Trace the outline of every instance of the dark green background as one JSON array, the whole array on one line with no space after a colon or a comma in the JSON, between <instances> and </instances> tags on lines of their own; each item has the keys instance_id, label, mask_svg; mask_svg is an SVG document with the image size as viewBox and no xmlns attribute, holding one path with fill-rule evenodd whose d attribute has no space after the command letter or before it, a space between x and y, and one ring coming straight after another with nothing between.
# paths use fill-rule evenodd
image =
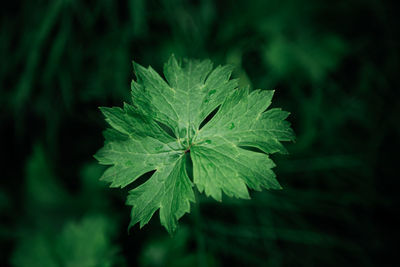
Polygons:
<instances>
[{"instance_id":1,"label":"dark green background","mask_svg":"<svg viewBox=\"0 0 400 267\"><path fill-rule=\"evenodd\" d=\"M371 0L325 1L309 0L229 1L137 0L127 1L28 0L3 2L0 11L0 131L1 167L0 210L0 265L27 266L395 266L399 230L398 207L398 157L400 104L397 96L399 67L398 10L394 3ZM130 82L133 77L131 60L160 71L172 52L179 58L209 58L217 64L231 64L235 66L234 76L241 78L241 85L250 84L252 88L277 89L273 105L291 112L290 120L297 135L297 143L287 145L290 156L272 156L278 166L275 170L284 190L253 192L251 201L224 198L223 204L202 196L197 207L180 221L180 230L170 238L156 216L140 231L137 226L127 233L130 211L124 203L128 189L110 189L98 180L104 168L96 163L92 156L103 144L102 131L106 126L97 106L121 106L123 101L129 101Z\"/></svg>"}]
</instances>

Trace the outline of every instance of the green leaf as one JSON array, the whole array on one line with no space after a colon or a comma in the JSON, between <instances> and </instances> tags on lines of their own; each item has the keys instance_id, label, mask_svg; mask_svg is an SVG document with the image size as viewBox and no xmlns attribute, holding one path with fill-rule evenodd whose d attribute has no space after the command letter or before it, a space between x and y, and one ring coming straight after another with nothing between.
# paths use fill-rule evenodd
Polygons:
<instances>
[{"instance_id":1,"label":"green leaf","mask_svg":"<svg viewBox=\"0 0 400 267\"><path fill-rule=\"evenodd\" d=\"M221 202L222 192L231 197L249 198L248 187L255 190L281 188L271 168L275 166L267 154L287 152L280 142L295 140L289 123L285 120L289 113L276 108L265 111L271 103L273 91L238 89L238 80L230 79L232 68L228 66L219 66L213 69L211 61L186 60L183 65L172 56L164 67L165 80L150 67L146 69L138 64L134 63L137 80L132 82L132 96L133 104L124 104L123 108L100 108L111 128L105 131L105 146L94 156L103 165L113 165L106 170L101 179L110 182L112 187L124 187L132 183L145 173L155 171L148 180L128 193L127 205L132 205L131 226L139 222L141 227L147 223L155 212L159 210L161 222L170 233L177 228L177 222L185 213L190 211L190 203L195 201L193 187L194 183L199 191ZM193 164L193 182L188 175L187 157L191 157ZM202 127L204 120L217 109L215 116ZM248 147L259 149L260 152L249 150Z\"/></svg>"}]
</instances>

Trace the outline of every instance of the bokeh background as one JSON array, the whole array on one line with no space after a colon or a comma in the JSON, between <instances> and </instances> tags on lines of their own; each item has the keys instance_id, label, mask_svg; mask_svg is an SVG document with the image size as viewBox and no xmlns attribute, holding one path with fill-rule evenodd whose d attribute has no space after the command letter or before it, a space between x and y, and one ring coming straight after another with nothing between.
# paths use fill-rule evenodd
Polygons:
<instances>
[{"instance_id":1,"label":"bokeh background","mask_svg":"<svg viewBox=\"0 0 400 267\"><path fill-rule=\"evenodd\" d=\"M123 1L101 0L33 0L3 2L0 11L0 117L1 180L0 195L0 266L304 266L396 266L398 235L398 161L400 104L397 96L399 68L399 13L395 2L372 0L307 1L289 0L242 1L238 0L137 0ZM121 106L123 101L130 101L130 82L133 77L132 60L161 71L162 65L172 53L181 58L209 58L217 64L234 64L234 75L253 88L276 89L273 105L291 112L290 120L297 135L297 143L287 144L290 156L272 156L278 166L274 169L285 190L277 191L251 192L252 201L224 198L222 204L204 196L181 221L179 231L172 237L161 227L157 215L141 230L136 226L128 233L130 208L124 205L128 189L111 189L98 180L105 168L96 163L92 156L103 144L102 131L106 126L97 106Z\"/></svg>"}]
</instances>

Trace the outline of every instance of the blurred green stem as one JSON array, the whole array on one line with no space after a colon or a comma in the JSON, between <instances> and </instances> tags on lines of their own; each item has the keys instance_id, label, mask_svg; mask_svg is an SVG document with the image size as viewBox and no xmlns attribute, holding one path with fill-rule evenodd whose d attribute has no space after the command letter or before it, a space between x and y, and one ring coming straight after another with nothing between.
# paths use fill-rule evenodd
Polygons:
<instances>
[{"instance_id":1,"label":"blurred green stem","mask_svg":"<svg viewBox=\"0 0 400 267\"><path fill-rule=\"evenodd\" d=\"M205 242L204 237L202 233L202 218L201 216L199 199L200 197L199 193L196 189L195 191L195 195L196 201L193 208L193 216L192 216L194 224L194 232L197 245L197 259L198 265L199 267L208 266L206 265L205 256Z\"/></svg>"}]
</instances>

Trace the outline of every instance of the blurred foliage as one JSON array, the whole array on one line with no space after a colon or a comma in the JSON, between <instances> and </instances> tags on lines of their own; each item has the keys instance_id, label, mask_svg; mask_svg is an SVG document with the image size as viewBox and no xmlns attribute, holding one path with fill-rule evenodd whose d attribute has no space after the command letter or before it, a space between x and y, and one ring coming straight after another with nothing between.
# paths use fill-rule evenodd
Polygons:
<instances>
[{"instance_id":1,"label":"blurred foliage","mask_svg":"<svg viewBox=\"0 0 400 267\"><path fill-rule=\"evenodd\" d=\"M37 231L29 232L31 231L24 232L22 237L17 244L12 259L13 266L83 266L112 266L116 263L115 255L117 251L115 246L110 243L110 226L112 225L108 218L103 216L86 216L82 221L78 222L70 221L65 224L58 235L50 235Z\"/></svg>"},{"instance_id":2,"label":"blurred foliage","mask_svg":"<svg viewBox=\"0 0 400 267\"><path fill-rule=\"evenodd\" d=\"M0 56L4 62L0 67L0 122L3 171L0 192L0 263L19 266L144 266L393 266L391 261L396 255L396 246L391 246L397 239L397 170L400 104L396 95L399 65L399 27L396 2L370 0L366 1L354 0L332 2L284 0L253 1L171 0L134 0L128 1L23 0L6 2L0 10ZM219 64L232 63L242 85L250 83L253 88L276 89L274 104L291 112L290 120L297 135L297 143L288 146L289 156L274 157L278 179L285 189L281 191L253 192L250 202L226 198L220 204L201 196L199 206L192 207L192 213L183 218L180 231L173 237L167 236L157 222L127 234L128 218L129 208L124 206L124 193L108 189L98 180L103 170L90 156L103 145L101 133L105 126L97 106L118 105L122 100L129 101L132 59L145 66L152 65L158 71L172 52L178 57L208 58Z\"/></svg>"},{"instance_id":3,"label":"blurred foliage","mask_svg":"<svg viewBox=\"0 0 400 267\"><path fill-rule=\"evenodd\" d=\"M216 266L220 266L213 255L202 252L195 253L188 251L190 236L190 229L183 227L181 227L174 236L162 236L151 240L146 244L143 247L139 260L139 265L148 267L165 266L197 266L200 262L205 266L215 267Z\"/></svg>"},{"instance_id":4,"label":"blurred foliage","mask_svg":"<svg viewBox=\"0 0 400 267\"><path fill-rule=\"evenodd\" d=\"M105 206L98 208L103 196L97 194L99 183L93 184L93 179L98 177L97 165L83 167L83 191L74 195L70 194L63 189L51 168L52 165L41 145L36 144L33 148L33 153L27 161L24 198L24 219L16 229L17 241L11 261L14 266L114 266L115 262L124 263L116 257L119 247L111 242L116 233L116 219L107 214ZM75 221L74 217L83 217L79 222ZM95 204L90 199L97 196Z\"/></svg>"}]
</instances>

